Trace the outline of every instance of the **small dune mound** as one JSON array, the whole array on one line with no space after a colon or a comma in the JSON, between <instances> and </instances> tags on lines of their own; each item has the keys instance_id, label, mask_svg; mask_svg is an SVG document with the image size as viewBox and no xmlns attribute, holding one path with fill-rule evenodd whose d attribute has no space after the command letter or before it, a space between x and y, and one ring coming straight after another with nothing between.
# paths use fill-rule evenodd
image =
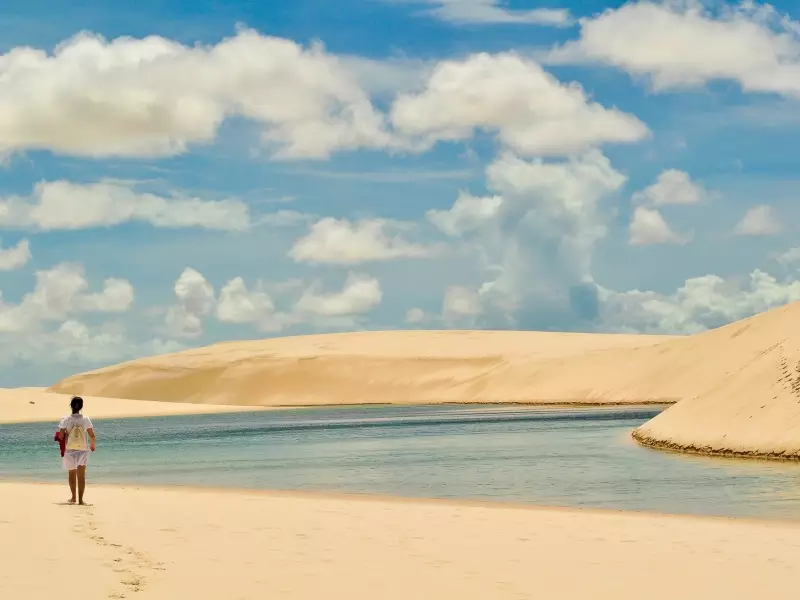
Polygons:
<instances>
[{"instance_id":1,"label":"small dune mound","mask_svg":"<svg viewBox=\"0 0 800 600\"><path fill-rule=\"evenodd\" d=\"M634 431L634 438L648 446L699 453L746 457L800 459L800 310L795 306L752 318L748 329L741 334L742 341L751 343L754 350L750 361L737 361L727 375L699 395L685 399ZM706 360L729 361L737 340L711 337L714 342L722 342L709 349Z\"/></svg>"}]
</instances>

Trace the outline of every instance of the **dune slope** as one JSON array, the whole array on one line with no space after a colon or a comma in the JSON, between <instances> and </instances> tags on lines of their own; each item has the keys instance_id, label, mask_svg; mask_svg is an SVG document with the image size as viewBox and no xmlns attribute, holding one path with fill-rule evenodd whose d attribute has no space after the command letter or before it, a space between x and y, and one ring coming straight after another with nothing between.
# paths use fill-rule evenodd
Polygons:
<instances>
[{"instance_id":1,"label":"dune slope","mask_svg":"<svg viewBox=\"0 0 800 600\"><path fill-rule=\"evenodd\" d=\"M640 443L656 447L708 454L791 459L800 460L800 305L793 305L750 319L740 328L731 327L705 334L711 347L704 357L706 362L714 361L731 365L726 374L701 394L687 398L634 431L633 435ZM753 349L742 356L738 351L739 347Z\"/></svg>"},{"instance_id":2,"label":"dune slope","mask_svg":"<svg viewBox=\"0 0 800 600\"><path fill-rule=\"evenodd\" d=\"M690 336L641 336L511 332L377 332L296 337L217 345L190 351L139 360L68 378L50 388L55 391L137 399L265 406L370 403L504 402L549 404L678 403L635 431L634 438L647 445L707 453L800 457L800 303L794 303L717 329Z\"/></svg>"},{"instance_id":3,"label":"dune slope","mask_svg":"<svg viewBox=\"0 0 800 600\"><path fill-rule=\"evenodd\" d=\"M124 398L248 405L308 405L378 403L505 402L598 402L607 400L587 389L583 383L574 380L567 385L547 387L544 396L536 384L540 379L549 380L551 371L577 358L624 348L644 348L671 338L658 336L602 335L526 332L454 331L392 331L303 336L223 344L138 360L67 378L52 387L52 391Z\"/></svg>"}]
</instances>

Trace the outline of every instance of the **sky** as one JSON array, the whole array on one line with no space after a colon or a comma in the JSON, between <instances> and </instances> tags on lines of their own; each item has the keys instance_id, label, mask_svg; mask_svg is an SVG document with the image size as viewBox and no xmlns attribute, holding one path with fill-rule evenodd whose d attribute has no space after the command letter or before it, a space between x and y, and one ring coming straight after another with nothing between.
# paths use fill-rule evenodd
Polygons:
<instances>
[{"instance_id":1,"label":"sky","mask_svg":"<svg viewBox=\"0 0 800 600\"><path fill-rule=\"evenodd\" d=\"M140 0L134 4L87 0L69 9L53 0L6 0L0 14L0 386L49 385L70 374L141 357L225 341L327 332L402 329L495 329L668 334L695 334L800 299L800 152L800 7L793 2L535 0L237 0Z\"/></svg>"}]
</instances>

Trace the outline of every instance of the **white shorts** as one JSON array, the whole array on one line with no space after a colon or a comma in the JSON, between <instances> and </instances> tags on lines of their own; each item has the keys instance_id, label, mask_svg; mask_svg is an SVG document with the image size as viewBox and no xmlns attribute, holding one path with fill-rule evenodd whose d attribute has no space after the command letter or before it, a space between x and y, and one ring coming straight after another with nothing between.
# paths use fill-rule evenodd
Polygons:
<instances>
[{"instance_id":1,"label":"white shorts","mask_svg":"<svg viewBox=\"0 0 800 600\"><path fill-rule=\"evenodd\" d=\"M62 460L63 468L69 471L75 470L80 466L86 467L88 465L89 455L89 450L66 450Z\"/></svg>"}]
</instances>

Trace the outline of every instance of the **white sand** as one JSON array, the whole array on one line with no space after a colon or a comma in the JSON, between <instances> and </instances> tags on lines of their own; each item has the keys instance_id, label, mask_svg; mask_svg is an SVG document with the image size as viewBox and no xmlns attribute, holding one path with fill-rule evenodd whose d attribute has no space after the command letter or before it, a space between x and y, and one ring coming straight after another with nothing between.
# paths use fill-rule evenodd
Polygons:
<instances>
[{"instance_id":1,"label":"white sand","mask_svg":"<svg viewBox=\"0 0 800 600\"><path fill-rule=\"evenodd\" d=\"M14 389L0 389L0 423L33 422L51 421L57 423L59 419L70 412L69 403L71 395L47 392L44 388L18 388ZM85 408L84 413L93 418L112 418L157 416L225 412L233 412L245 410L254 410L258 407L219 406L215 405L143 401L84 396Z\"/></svg>"},{"instance_id":2,"label":"white sand","mask_svg":"<svg viewBox=\"0 0 800 600\"><path fill-rule=\"evenodd\" d=\"M625 600L646 597L650 600L699 599L752 600L758 598L797 599L797 566L800 562L800 524L745 521L559 509L469 505L443 502L322 497L282 494L89 487L92 507L63 506L65 486L0 483L0 534L7 543L0 544L0 597L30 600L86 600L124 598L143 600L280 598L284 600L346 599L350 600L471 599Z\"/></svg>"},{"instance_id":3,"label":"white sand","mask_svg":"<svg viewBox=\"0 0 800 600\"><path fill-rule=\"evenodd\" d=\"M497 402L552 403L586 403L617 402L620 398L595 393L582 378L553 385L553 374L569 362L612 350L647 347L673 338L660 336L603 335L530 332L456 331L391 331L305 336L221 344L174 354L143 359L68 378L50 388L54 391L123 398L265 406L384 403ZM673 401L657 394L652 397L621 398L622 402Z\"/></svg>"},{"instance_id":4,"label":"white sand","mask_svg":"<svg viewBox=\"0 0 800 600\"><path fill-rule=\"evenodd\" d=\"M700 394L686 399L670 408L635 431L634 436L644 444L700 453L794 459L800 459L800 304L795 304L707 334L697 346L686 354L698 361L718 363L727 367L726 372Z\"/></svg>"},{"instance_id":5,"label":"white sand","mask_svg":"<svg viewBox=\"0 0 800 600\"><path fill-rule=\"evenodd\" d=\"M225 344L136 361L69 378L52 387L56 391L124 398L264 406L366 403L509 402L547 404L678 403L635 432L637 439L646 444L699 452L800 458L800 302L711 331L683 337L627 336L526 332L378 332L297 337Z\"/></svg>"}]
</instances>

